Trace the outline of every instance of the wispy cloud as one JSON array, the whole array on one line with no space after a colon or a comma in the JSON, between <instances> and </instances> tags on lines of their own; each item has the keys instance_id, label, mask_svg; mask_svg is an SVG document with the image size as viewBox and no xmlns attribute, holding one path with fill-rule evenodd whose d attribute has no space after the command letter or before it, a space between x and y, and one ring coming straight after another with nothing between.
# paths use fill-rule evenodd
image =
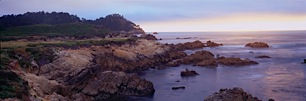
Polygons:
<instances>
[{"instance_id":1,"label":"wispy cloud","mask_svg":"<svg viewBox=\"0 0 306 101\"><path fill-rule=\"evenodd\" d=\"M236 15L243 14L247 16L247 14L277 14L281 15L304 16L306 13L306 0L2 0L0 3L0 15L24 13L28 11L34 12L32 11L59 11L68 12L89 19L93 19L114 13L118 13L124 15L127 19L131 20L136 23L164 22L184 20L189 19L207 19L225 17L232 15Z\"/></svg>"}]
</instances>

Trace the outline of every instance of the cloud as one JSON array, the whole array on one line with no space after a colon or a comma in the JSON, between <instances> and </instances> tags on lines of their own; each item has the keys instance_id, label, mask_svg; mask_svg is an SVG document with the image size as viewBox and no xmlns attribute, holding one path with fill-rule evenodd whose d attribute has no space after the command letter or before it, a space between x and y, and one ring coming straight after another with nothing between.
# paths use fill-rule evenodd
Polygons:
<instances>
[{"instance_id":1,"label":"cloud","mask_svg":"<svg viewBox=\"0 0 306 101\"><path fill-rule=\"evenodd\" d=\"M165 22L186 21L192 19L211 19L231 16L232 15L244 15L249 16L253 14L277 14L281 15L304 16L306 13L306 0L2 0L0 3L0 15L13 14L19 14L27 12L46 11L50 12L55 11L59 11L68 12L72 14L75 14L81 17L89 19L94 19L105 16L109 14L117 13L121 14L128 19L138 24L145 24L157 22L161 23Z\"/></svg>"},{"instance_id":2,"label":"cloud","mask_svg":"<svg viewBox=\"0 0 306 101\"><path fill-rule=\"evenodd\" d=\"M267 30L306 30L305 25L306 27L306 14L301 16L299 15L295 15L273 14L234 14L236 15L223 16L221 17L207 18L189 19L177 20L162 22L158 22L140 23L145 30L149 32L159 31L161 32L166 31L176 31L180 32L185 31L246 31Z\"/></svg>"}]
</instances>

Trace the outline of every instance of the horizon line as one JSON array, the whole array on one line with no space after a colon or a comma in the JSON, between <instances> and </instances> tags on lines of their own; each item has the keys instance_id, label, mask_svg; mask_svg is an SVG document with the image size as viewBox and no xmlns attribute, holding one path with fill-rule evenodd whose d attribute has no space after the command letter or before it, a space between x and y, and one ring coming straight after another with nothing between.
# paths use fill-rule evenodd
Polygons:
<instances>
[{"instance_id":1,"label":"horizon line","mask_svg":"<svg viewBox=\"0 0 306 101\"><path fill-rule=\"evenodd\" d=\"M144 32L149 33L158 32L156 33L163 32L273 32L288 31L306 31L306 29L302 30L247 30L243 31L235 30L221 31L146 31Z\"/></svg>"}]
</instances>

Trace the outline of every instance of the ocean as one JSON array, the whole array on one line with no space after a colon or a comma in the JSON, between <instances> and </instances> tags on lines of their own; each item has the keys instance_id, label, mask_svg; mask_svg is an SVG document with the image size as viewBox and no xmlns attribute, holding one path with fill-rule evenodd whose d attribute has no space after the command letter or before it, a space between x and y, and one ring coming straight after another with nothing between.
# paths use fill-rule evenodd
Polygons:
<instances>
[{"instance_id":1,"label":"ocean","mask_svg":"<svg viewBox=\"0 0 306 101\"><path fill-rule=\"evenodd\" d=\"M244 66L237 67L235 66L224 66L220 65L216 68L210 68L188 65L182 65L178 67L172 67L161 70L152 69L145 71L141 77L153 82L155 90L156 90L154 95L150 97L131 98L132 100L139 101L202 101L207 97L222 88L226 88L241 87L247 92L260 99L266 101L269 99L273 99L277 101L306 101L306 64L302 64L304 58L306 60L306 31L268 31L266 32L161 32L155 36L158 38L160 43L174 43L174 44L194 41L199 40L203 42L210 40L215 42L224 44L224 46L216 47L212 48L206 47L202 49L190 50L184 51L188 54L191 54L197 51L204 50L210 51L216 55L217 53L221 56L247 58L258 62L258 65ZM256 41L265 42L271 46L270 48L258 49L244 47L247 43ZM194 70L200 74L200 75L193 77L181 77L179 73L187 68L190 70ZM187 89L174 90L170 89L175 86L185 86ZM267 55L272 58L254 58L260 55ZM181 82L174 82L178 80Z\"/></svg>"}]
</instances>

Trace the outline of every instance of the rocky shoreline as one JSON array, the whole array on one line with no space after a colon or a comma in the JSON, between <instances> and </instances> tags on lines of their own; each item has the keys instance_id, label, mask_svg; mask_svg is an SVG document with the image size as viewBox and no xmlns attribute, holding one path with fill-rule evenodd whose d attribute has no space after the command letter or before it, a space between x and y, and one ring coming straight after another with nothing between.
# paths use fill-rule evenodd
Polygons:
<instances>
[{"instance_id":1,"label":"rocky shoreline","mask_svg":"<svg viewBox=\"0 0 306 101\"><path fill-rule=\"evenodd\" d=\"M154 94L155 90L152 82L146 80L141 78L135 73L146 70L150 68L163 69L170 67L175 67L184 64L203 67L214 68L218 67L219 65L236 66L255 65L259 63L248 59L241 59L237 57L227 57L219 56L217 57L209 51L204 50L195 52L194 54L188 55L183 51L185 50L200 49L204 47L217 47L223 45L210 41L204 43L198 41L176 44L161 44L155 41L157 39L148 34L144 39L138 39L137 41L124 44L85 47L74 50L72 49L65 49L54 51L55 58L52 62L41 65L33 66L30 71L23 71L19 69L11 70L15 73L21 76L24 80L28 82L29 90L28 100L71 100L88 101L92 100L111 101L125 100L126 96L150 96ZM11 63L9 68L20 68L20 65L15 63ZM187 76L190 71L185 71L182 76ZM32 64L36 64L40 61L32 61ZM172 89L185 89L185 87L180 87ZM193 74L198 75L194 70Z\"/></svg>"}]
</instances>

